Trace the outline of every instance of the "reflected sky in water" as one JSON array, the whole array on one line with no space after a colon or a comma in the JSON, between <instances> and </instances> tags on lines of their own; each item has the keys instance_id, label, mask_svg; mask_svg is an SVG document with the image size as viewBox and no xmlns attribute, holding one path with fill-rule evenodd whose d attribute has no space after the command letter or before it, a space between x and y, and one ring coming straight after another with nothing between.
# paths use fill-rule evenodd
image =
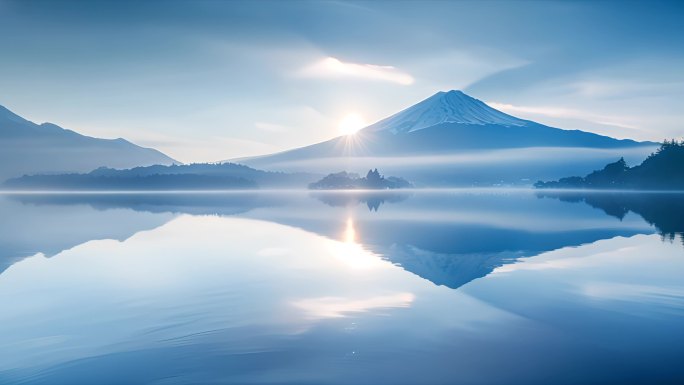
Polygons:
<instances>
[{"instance_id":1,"label":"reflected sky in water","mask_svg":"<svg viewBox=\"0 0 684 385\"><path fill-rule=\"evenodd\" d=\"M199 383L276 384L435 384L452 383L517 384L637 382L676 382L684 377L679 361L684 347L684 248L674 206L666 199L573 199L537 195L528 191L432 191L390 197L374 194L315 196L308 193L201 195L157 198L133 196L1 196L0 205L7 215L0 219L0 260L4 270L0 275L0 383L71 384L194 384ZM620 204L622 215L613 215L615 202Z\"/></svg>"}]
</instances>

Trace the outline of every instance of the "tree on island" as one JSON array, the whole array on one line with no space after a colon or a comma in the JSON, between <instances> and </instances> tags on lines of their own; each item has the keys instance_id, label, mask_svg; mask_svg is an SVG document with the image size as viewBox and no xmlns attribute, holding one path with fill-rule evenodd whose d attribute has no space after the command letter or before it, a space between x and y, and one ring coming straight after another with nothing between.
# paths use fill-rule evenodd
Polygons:
<instances>
[{"instance_id":1,"label":"tree on island","mask_svg":"<svg viewBox=\"0 0 684 385\"><path fill-rule=\"evenodd\" d=\"M374 170L369 170L365 178L365 182L362 177L362 183L368 188L385 188L387 182L383 176L381 176L376 167Z\"/></svg>"},{"instance_id":2,"label":"tree on island","mask_svg":"<svg viewBox=\"0 0 684 385\"><path fill-rule=\"evenodd\" d=\"M330 174L315 183L308 184L310 189L337 189L341 190L346 189L391 189L412 187L411 183L402 178L390 176L386 178L380 174L377 168L368 171L365 177L361 177L357 174L344 171Z\"/></svg>"}]
</instances>

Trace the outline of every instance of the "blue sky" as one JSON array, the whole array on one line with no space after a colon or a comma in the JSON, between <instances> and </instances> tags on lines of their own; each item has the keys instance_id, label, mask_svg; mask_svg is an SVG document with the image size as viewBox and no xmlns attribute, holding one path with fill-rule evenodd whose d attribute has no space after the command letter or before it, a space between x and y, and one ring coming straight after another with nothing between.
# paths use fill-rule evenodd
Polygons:
<instances>
[{"instance_id":1,"label":"blue sky","mask_svg":"<svg viewBox=\"0 0 684 385\"><path fill-rule=\"evenodd\" d=\"M277 151L321 141L341 134L340 122L352 116L369 124L442 90L460 89L508 113L558 127L583 129L622 138L657 140L684 135L684 57L684 2L588 1L375 2L162 1L0 1L0 104L35 122L50 121L88 135L111 138L124 137L142 145L155 147L182 161L211 161Z\"/></svg>"}]
</instances>

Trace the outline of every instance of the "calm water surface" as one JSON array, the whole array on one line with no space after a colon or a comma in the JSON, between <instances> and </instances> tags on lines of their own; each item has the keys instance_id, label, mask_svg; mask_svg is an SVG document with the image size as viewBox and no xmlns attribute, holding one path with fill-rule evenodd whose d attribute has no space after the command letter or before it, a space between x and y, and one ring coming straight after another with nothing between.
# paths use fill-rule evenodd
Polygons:
<instances>
[{"instance_id":1,"label":"calm water surface","mask_svg":"<svg viewBox=\"0 0 684 385\"><path fill-rule=\"evenodd\" d=\"M498 190L461 190L371 194L287 192L272 193L3 195L0 204L0 384L472 384L683 383L684 342L684 196L677 194L561 194Z\"/></svg>"}]
</instances>

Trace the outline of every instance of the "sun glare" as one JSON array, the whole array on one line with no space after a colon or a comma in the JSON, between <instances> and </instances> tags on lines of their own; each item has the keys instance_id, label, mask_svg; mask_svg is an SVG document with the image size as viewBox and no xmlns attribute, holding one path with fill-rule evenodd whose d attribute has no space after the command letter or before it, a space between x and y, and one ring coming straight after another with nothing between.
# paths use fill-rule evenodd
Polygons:
<instances>
[{"instance_id":1,"label":"sun glare","mask_svg":"<svg viewBox=\"0 0 684 385\"><path fill-rule=\"evenodd\" d=\"M364 120L362 116L356 113L349 113L343 117L340 121L338 125L339 132L343 135L352 135L359 131L367 125L366 121Z\"/></svg>"},{"instance_id":2,"label":"sun glare","mask_svg":"<svg viewBox=\"0 0 684 385\"><path fill-rule=\"evenodd\" d=\"M354 226L354 223L352 218L348 218L346 224L346 228L344 234L344 241L347 243L355 243L356 233Z\"/></svg>"}]
</instances>

